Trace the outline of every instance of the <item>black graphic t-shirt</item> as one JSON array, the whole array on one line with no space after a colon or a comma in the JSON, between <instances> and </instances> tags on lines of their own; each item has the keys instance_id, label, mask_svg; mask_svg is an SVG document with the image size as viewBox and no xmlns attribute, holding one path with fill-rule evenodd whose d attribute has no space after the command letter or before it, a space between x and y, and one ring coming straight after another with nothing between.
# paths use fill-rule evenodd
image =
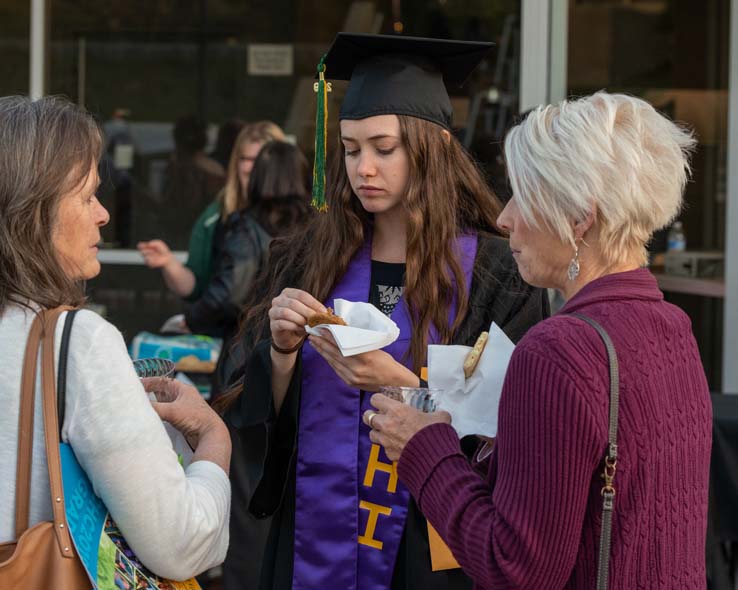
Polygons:
<instances>
[{"instance_id":1,"label":"black graphic t-shirt","mask_svg":"<svg viewBox=\"0 0 738 590\"><path fill-rule=\"evenodd\" d=\"M388 263L371 260L371 285L369 302L374 305L387 316L391 315L402 295L404 287L405 263Z\"/></svg>"}]
</instances>

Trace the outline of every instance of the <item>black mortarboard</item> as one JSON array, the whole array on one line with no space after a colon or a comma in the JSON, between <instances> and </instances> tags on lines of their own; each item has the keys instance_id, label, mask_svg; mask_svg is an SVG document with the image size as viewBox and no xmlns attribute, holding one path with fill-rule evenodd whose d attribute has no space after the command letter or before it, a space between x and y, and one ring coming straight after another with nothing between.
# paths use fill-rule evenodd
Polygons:
<instances>
[{"instance_id":1,"label":"black mortarboard","mask_svg":"<svg viewBox=\"0 0 738 590\"><path fill-rule=\"evenodd\" d=\"M452 108L447 89L461 86L494 45L487 42L474 42L412 37L345 33L339 33L318 67L318 112L316 118L316 155L313 178L313 203L320 210L325 210L325 160L327 105L325 80L350 80L340 111L339 119L360 119L383 114L407 115L431 121L447 129L451 127Z\"/></svg>"},{"instance_id":2,"label":"black mortarboard","mask_svg":"<svg viewBox=\"0 0 738 590\"><path fill-rule=\"evenodd\" d=\"M384 35L338 33L324 60L326 80L350 80L340 113L340 119L359 119L382 114L396 114L413 116L434 122L446 128L450 128L452 110L447 88L459 88L494 45L489 43Z\"/></svg>"}]
</instances>

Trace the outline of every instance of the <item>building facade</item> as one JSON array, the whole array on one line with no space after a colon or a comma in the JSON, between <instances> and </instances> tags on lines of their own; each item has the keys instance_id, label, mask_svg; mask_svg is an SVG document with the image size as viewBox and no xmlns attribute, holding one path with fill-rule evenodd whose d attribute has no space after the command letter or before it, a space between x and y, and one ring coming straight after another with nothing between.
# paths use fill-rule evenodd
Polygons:
<instances>
[{"instance_id":1,"label":"building facade","mask_svg":"<svg viewBox=\"0 0 738 590\"><path fill-rule=\"evenodd\" d=\"M667 114L693 128L699 142L682 218L689 252L705 252L723 268L694 277L657 273L667 297L691 315L712 390L738 393L738 92L738 15L730 0L370 0L313 2L305 0L231 0L96 2L89 0L6 0L0 7L0 41L3 57L0 94L64 94L96 114L107 133L107 176L101 197L113 216L104 231L103 274L90 285L93 300L107 307L109 317L131 337L182 304L165 292L157 274L142 267L134 248L137 241L162 236L177 250L186 248L189 231L177 213L183 205L166 197L166 167L174 148L174 122L187 115L207 124L209 150L215 150L218 128L232 119L276 121L310 158L314 124L313 77L317 63L338 30L496 41L496 49L462 89L451 89L458 137L482 163L501 196L506 193L499 143L517 115L537 105L602 89L639 95ZM328 110L336 113L345 86L335 83ZM335 116L328 130L332 143L336 140ZM655 264L661 248L654 244Z\"/></svg>"}]
</instances>

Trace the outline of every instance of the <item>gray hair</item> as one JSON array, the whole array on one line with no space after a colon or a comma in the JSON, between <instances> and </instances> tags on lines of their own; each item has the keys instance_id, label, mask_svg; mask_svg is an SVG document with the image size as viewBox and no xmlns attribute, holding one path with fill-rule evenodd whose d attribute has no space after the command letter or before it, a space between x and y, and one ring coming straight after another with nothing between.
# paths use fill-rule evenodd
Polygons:
<instances>
[{"instance_id":1,"label":"gray hair","mask_svg":"<svg viewBox=\"0 0 738 590\"><path fill-rule=\"evenodd\" d=\"M689 158L696 143L691 132L677 125L658 112L646 101L627 95L598 92L588 97L537 108L520 124L509 131L505 141L505 151L511 186L522 216L528 225L540 227L541 222L566 242L575 243L571 221L585 219L595 208L600 232L599 248L609 265L635 256L642 264L647 262L646 245L653 233L672 222L681 209L684 188L691 172Z\"/></svg>"},{"instance_id":2,"label":"gray hair","mask_svg":"<svg viewBox=\"0 0 738 590\"><path fill-rule=\"evenodd\" d=\"M85 300L81 285L67 277L53 247L52 236L61 197L84 181L92 165L100 159L102 148L102 136L98 126L89 114L63 98L47 97L35 101L23 96L0 97L0 314L10 302L28 307L30 301L48 309L62 304L79 305Z\"/></svg>"}]
</instances>

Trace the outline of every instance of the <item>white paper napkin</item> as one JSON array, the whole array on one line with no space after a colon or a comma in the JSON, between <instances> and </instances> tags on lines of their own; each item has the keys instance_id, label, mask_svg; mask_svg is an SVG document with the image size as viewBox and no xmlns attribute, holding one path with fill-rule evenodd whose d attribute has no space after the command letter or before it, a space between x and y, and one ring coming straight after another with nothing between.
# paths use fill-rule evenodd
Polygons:
<instances>
[{"instance_id":1,"label":"white paper napkin","mask_svg":"<svg viewBox=\"0 0 738 590\"><path fill-rule=\"evenodd\" d=\"M396 340L399 336L400 331L397 325L392 320L371 304L363 302L352 302L342 299L334 299L334 312L345 320L348 326L322 324L314 327L305 326L306 332L313 335L321 336L321 330L330 331L344 357L351 356L383 348Z\"/></svg>"},{"instance_id":2,"label":"white paper napkin","mask_svg":"<svg viewBox=\"0 0 738 590\"><path fill-rule=\"evenodd\" d=\"M436 396L437 408L449 412L452 417L452 425L460 436L475 435L494 437L497 433L498 409L504 379L511 356L515 346L496 324L492 323L489 330L489 339L473 374L467 380L464 374L463 363L471 348L466 346L454 345L429 345L428 350L428 366L429 388L440 390Z\"/></svg>"}]
</instances>

